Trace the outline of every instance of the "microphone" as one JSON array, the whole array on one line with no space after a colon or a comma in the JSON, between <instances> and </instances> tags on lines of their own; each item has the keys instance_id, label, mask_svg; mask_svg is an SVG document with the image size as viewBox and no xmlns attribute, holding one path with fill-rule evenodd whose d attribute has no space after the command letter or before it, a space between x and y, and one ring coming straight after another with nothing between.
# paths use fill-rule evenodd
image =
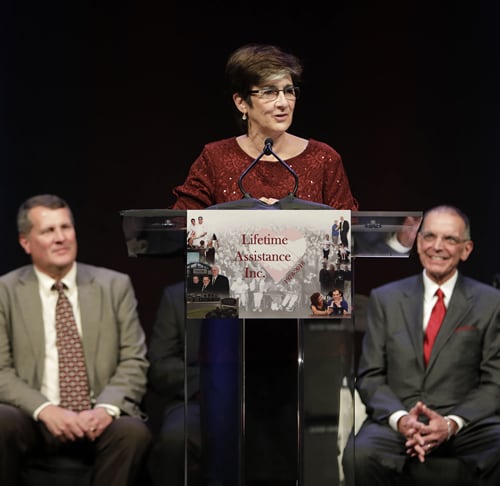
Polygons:
<instances>
[{"instance_id":1,"label":"microphone","mask_svg":"<svg viewBox=\"0 0 500 486\"><path fill-rule=\"evenodd\" d=\"M272 151L272 146L274 142L273 142L272 138L266 138L264 144L264 151L265 155L271 155Z\"/></svg>"},{"instance_id":2,"label":"microphone","mask_svg":"<svg viewBox=\"0 0 500 486\"><path fill-rule=\"evenodd\" d=\"M294 178L295 183L293 191L288 195L295 198L298 188L298 176L294 170L285 162L272 150L273 140L272 138L266 138L264 143L264 147L262 152L258 156L247 168L240 176L238 180L238 185L242 193L244 198L253 198L244 188L242 182L244 178L248 173L258 162L264 155L272 155L291 173Z\"/></svg>"}]
</instances>

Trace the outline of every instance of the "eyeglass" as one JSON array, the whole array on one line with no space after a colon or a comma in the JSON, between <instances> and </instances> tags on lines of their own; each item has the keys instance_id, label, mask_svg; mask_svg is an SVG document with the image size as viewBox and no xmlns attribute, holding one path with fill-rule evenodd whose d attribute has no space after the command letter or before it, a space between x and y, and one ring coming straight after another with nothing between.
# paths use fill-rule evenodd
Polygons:
<instances>
[{"instance_id":1,"label":"eyeglass","mask_svg":"<svg viewBox=\"0 0 500 486\"><path fill-rule=\"evenodd\" d=\"M445 245L450 246L455 246L461 243L468 241L468 239L461 239L457 237L449 235L446 235L441 237L441 238ZM431 232L422 232L421 235L423 239L426 243L434 243L438 239L438 235Z\"/></svg>"},{"instance_id":2,"label":"eyeglass","mask_svg":"<svg viewBox=\"0 0 500 486\"><path fill-rule=\"evenodd\" d=\"M296 86L287 86L286 88L280 89L273 87L267 87L255 90L249 91L249 94L255 95L259 95L259 97L265 101L273 101L277 99L280 92L283 92L285 98L289 100L293 100L298 99L300 92L300 88Z\"/></svg>"}]
</instances>

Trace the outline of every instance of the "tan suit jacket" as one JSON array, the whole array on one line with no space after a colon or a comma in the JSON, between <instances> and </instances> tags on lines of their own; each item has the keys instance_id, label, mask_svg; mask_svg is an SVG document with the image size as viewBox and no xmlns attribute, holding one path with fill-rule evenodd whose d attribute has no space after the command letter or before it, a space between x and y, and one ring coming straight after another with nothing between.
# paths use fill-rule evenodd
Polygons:
<instances>
[{"instance_id":1,"label":"tan suit jacket","mask_svg":"<svg viewBox=\"0 0 500 486\"><path fill-rule=\"evenodd\" d=\"M143 417L140 406L146 387L146 377L149 364L146 357L145 335L138 318L136 297L129 277L125 274L104 268L77 263L77 280L82 329L84 352L94 403L103 403L116 405L126 414L137 417ZM42 308L38 287L38 281L32 265L27 265L0 277L0 402L19 407L30 415L48 399L40 392L44 371L44 358L45 344Z\"/></svg>"}]
</instances>

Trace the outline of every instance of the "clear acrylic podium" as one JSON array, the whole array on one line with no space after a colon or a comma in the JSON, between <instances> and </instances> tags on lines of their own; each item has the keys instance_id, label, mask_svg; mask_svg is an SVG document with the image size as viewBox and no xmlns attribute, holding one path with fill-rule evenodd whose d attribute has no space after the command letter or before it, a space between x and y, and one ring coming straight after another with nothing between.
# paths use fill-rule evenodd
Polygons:
<instances>
[{"instance_id":1,"label":"clear acrylic podium","mask_svg":"<svg viewBox=\"0 0 500 486\"><path fill-rule=\"evenodd\" d=\"M293 307L262 317L257 314L241 318L214 316L204 319L186 317L184 342L188 343L184 352L186 367L186 397L193 366L198 368L199 390L185 400L185 421L199 423L199 429L194 433L186 426L185 451L185 486L233 485L328 486L343 485L342 459L343 447L354 424L356 398L353 394L355 320L362 317L364 301L358 300L354 290L354 267L351 276L352 312L349 317L320 319L302 315L298 318ZM129 257L167 257L184 255L189 259L187 245L187 211L159 209L133 209L120 212ZM353 268L357 257L404 258L409 254L396 251L388 243L395 233L406 231L414 238L422 217L422 212L350 212L351 262ZM253 305L258 294L269 310L273 304L273 290L268 289L261 294L253 291ZM308 297L315 284L305 273L301 278L302 296ZM187 453L193 442L200 443L201 455ZM209 209L196 212L201 215L210 214ZM188 295L188 277L186 273L186 295Z\"/></svg>"}]
</instances>

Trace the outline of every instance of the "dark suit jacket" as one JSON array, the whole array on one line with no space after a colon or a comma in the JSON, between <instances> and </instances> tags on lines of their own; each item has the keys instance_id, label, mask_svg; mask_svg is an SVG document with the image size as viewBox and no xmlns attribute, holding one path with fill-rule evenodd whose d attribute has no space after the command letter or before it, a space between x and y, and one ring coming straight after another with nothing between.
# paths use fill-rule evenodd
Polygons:
<instances>
[{"instance_id":1,"label":"dark suit jacket","mask_svg":"<svg viewBox=\"0 0 500 486\"><path fill-rule=\"evenodd\" d=\"M348 220L344 220L341 225L340 231L340 235L341 241L345 244L347 240L347 236L350 228L350 225Z\"/></svg>"},{"instance_id":2,"label":"dark suit jacket","mask_svg":"<svg viewBox=\"0 0 500 486\"><path fill-rule=\"evenodd\" d=\"M96 403L113 404L131 416L143 417L139 406L146 388L146 374L148 366L144 333L138 319L136 299L130 279L127 275L103 268L77 263L77 280L85 359L91 388ZM30 415L48 399L40 391L44 369L45 342L41 300L39 296L38 281L32 265L27 265L0 277L0 402L17 406Z\"/></svg>"},{"instance_id":3,"label":"dark suit jacket","mask_svg":"<svg viewBox=\"0 0 500 486\"><path fill-rule=\"evenodd\" d=\"M228 297L230 293L229 281L227 277L223 275L218 275L215 281L215 284L210 283L209 290L214 293L221 297Z\"/></svg>"},{"instance_id":4,"label":"dark suit jacket","mask_svg":"<svg viewBox=\"0 0 500 486\"><path fill-rule=\"evenodd\" d=\"M149 343L148 356L150 360L149 379L148 384L152 389L165 398L167 402L172 401L182 402L184 398L184 357L185 335L187 335L188 342L186 347L187 359L186 371L187 375L187 390L189 398L199 390L199 344L201 319L185 319L185 298L183 281L168 286L164 289Z\"/></svg>"},{"instance_id":5,"label":"dark suit jacket","mask_svg":"<svg viewBox=\"0 0 500 486\"><path fill-rule=\"evenodd\" d=\"M390 415L397 410L412 408L418 400L422 400L430 407L443 415L454 414L462 417L469 423L497 413L500 403L500 293L497 289L459 274L447 312L434 346L428 367L424 368L423 355L423 299L424 291L423 278L421 274L373 289L369 300L367 328L363 343L358 372L357 388L371 418L379 423L386 423Z\"/></svg>"}]
</instances>

